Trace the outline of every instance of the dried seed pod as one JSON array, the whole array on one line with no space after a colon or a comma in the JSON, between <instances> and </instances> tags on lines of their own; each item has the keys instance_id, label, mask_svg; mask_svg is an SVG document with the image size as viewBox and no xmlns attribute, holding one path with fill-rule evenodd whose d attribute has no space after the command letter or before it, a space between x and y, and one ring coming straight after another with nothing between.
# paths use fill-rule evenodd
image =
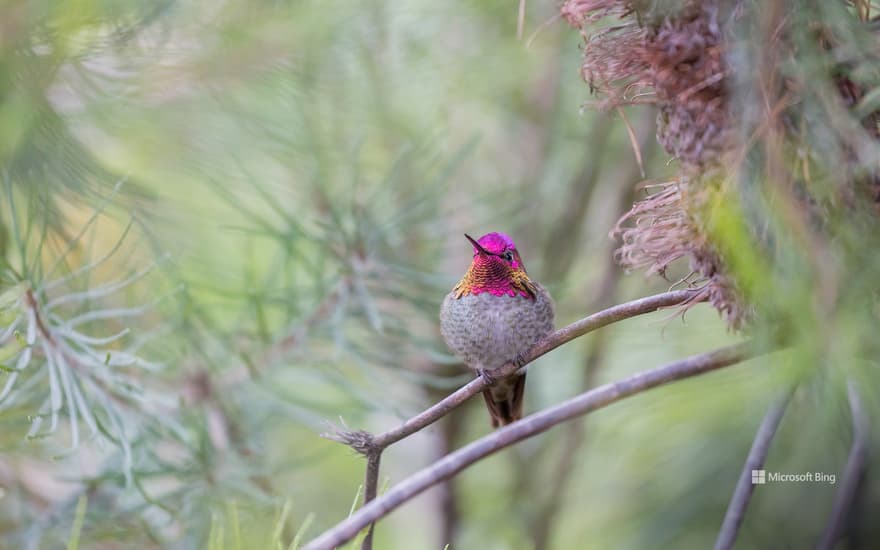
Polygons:
<instances>
[{"instance_id":1,"label":"dried seed pod","mask_svg":"<svg viewBox=\"0 0 880 550\"><path fill-rule=\"evenodd\" d=\"M581 31L586 41L581 73L600 98L600 109L635 103L651 103L657 106L657 140L679 163L679 176L672 181L648 187L651 194L634 205L611 234L623 241L615 256L624 267L664 276L671 262L686 258L709 300L733 328L739 328L754 315L754 308L746 302L721 249L709 202L718 200L719 181L726 182L725 199L756 204L757 194L782 194L816 232L828 231L828 215L835 208L849 209L869 203L880 213L880 173L871 152L880 136L880 111L864 112L876 101L864 87L875 70L873 53L880 40L862 36L857 40L847 34L861 25L872 34L880 29L877 24L853 18L835 26L822 20L823 7L816 6L804 17L791 5L776 2L761 15L748 11L755 8L736 0L616 0L569 0L561 7L564 18ZM773 261L772 237L766 236L767 219L742 220L755 245ZM761 44L735 40L735 22L754 16L756 25L739 25L757 33ZM735 106L732 89L735 77L739 86L747 83L760 105L749 112L743 95ZM753 74L737 74L730 60L733 49L750 58ZM745 178L736 176L751 154L754 173ZM753 181L752 189L740 188L732 179ZM810 168L814 163L821 179L816 181ZM776 215L767 209L756 217ZM826 80L816 81L816 73L825 75ZM829 87L839 98L828 98Z\"/></svg>"}]
</instances>

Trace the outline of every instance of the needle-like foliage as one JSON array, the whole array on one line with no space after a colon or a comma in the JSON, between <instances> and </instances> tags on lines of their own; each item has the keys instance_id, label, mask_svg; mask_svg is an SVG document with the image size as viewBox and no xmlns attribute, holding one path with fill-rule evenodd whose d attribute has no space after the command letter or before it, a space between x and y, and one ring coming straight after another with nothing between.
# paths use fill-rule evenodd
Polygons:
<instances>
[{"instance_id":1,"label":"needle-like foliage","mask_svg":"<svg viewBox=\"0 0 880 550\"><path fill-rule=\"evenodd\" d=\"M342 521L349 548L575 548L708 547L715 539L750 546L813 546L823 539L857 546L880 538L872 522L876 444L869 429L880 411L876 380L878 145L878 6L869 2L804 2L571 0L561 3L386 1L27 2L4 3L0 40L0 547L305 548ZM439 304L469 263L471 248L463 235L512 234L532 276L555 296L560 335L537 350L531 372L524 423L493 433L469 397L485 388L447 351L438 334ZM742 488L744 462L772 470L836 473L839 483ZM728 370L732 361L782 347L780 351ZM817 503L792 518L793 503ZM772 407L792 391L783 416ZM652 277L627 277L624 270L644 270ZM407 499L436 483L419 501Z\"/></svg>"}]
</instances>

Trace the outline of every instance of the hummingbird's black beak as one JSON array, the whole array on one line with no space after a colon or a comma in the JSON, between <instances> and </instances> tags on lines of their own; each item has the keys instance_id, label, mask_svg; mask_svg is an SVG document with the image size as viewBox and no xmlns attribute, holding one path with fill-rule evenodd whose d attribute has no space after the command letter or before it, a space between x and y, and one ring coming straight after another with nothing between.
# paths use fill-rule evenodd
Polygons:
<instances>
[{"instance_id":1,"label":"hummingbird's black beak","mask_svg":"<svg viewBox=\"0 0 880 550\"><path fill-rule=\"evenodd\" d=\"M480 254L487 255L492 255L492 254L485 250L477 241L467 234L463 235L466 237L479 252Z\"/></svg>"}]
</instances>

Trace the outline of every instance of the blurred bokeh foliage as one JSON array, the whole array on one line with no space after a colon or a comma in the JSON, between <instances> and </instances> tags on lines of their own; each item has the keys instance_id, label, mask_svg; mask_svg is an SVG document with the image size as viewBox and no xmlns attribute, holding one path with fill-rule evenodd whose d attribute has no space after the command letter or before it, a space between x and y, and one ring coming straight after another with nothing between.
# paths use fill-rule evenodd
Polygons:
<instances>
[{"instance_id":1,"label":"blurred bokeh foliage","mask_svg":"<svg viewBox=\"0 0 880 550\"><path fill-rule=\"evenodd\" d=\"M598 101L577 71L599 47L562 22L556 3L526 2L524 37L517 39L517 3L404 1L52 2L0 2L0 337L0 529L3 547L50 548L73 542L85 547L291 548L342 519L359 500L364 460L318 434L337 424L377 431L390 428L470 379L438 338L439 302L466 268L470 249L462 235L501 230L514 236L531 274L555 295L560 326L614 302L665 290L673 283L720 285L712 304L636 318L565 346L537 363L530 377L526 408L532 412L603 382L741 339L730 324L759 339L787 342L789 350L637 397L490 458L383 520L375 535L377 548L704 548L713 542L760 419L780 394L798 385L769 456L768 470L842 473L853 433L845 381L856 380L866 414L878 418L876 202L877 33L865 3L814 2L764 13L751 2L729 2L734 47L711 55L725 66L724 103L706 116L727 122L735 163L713 140L711 162L672 146L668 116L657 140L657 111L676 114L674 93L643 106L609 100L617 74L597 85ZM828 517L837 485L773 484L757 491L741 532L742 547L813 545ZM644 259L630 248L616 257L650 270L661 256L663 277L628 276L615 265L610 231L635 200L650 200L672 184L686 203L683 232L623 240L684 247ZM482 403L474 403L385 453L382 476L391 484L489 429ZM686 34L677 3L651 2L645 19L627 15L624 2L606 2L611 9L582 28L583 35L609 27L659 24ZM845 533L851 547L877 540L877 465L868 466ZM575 10L603 2L570 1L563 10L570 23Z\"/></svg>"}]
</instances>

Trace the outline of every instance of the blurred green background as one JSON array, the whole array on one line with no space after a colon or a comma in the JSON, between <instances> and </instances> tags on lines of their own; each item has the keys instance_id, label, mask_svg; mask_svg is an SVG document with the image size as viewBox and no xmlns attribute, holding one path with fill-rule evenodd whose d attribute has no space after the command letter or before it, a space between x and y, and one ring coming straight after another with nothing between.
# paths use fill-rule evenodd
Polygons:
<instances>
[{"instance_id":1,"label":"blurred green background","mask_svg":"<svg viewBox=\"0 0 880 550\"><path fill-rule=\"evenodd\" d=\"M1 287L10 304L29 287L44 301L116 281L154 264L149 274L52 319L62 331L65 318L91 309L148 308L88 325L94 337L132 329L107 347L165 364L161 370L130 372L137 399L117 398L129 445L82 430L82 443L71 451L71 427L63 419L55 431L26 438L51 383L39 360L23 372L15 403L0 410L0 547L58 548L75 539L82 548L287 548L305 522L304 541L343 519L358 499L365 461L348 448L319 436L337 426L374 431L389 429L470 379L438 337L439 303L467 268L471 248L462 235L501 231L513 236L532 276L555 296L559 327L607 305L666 290L689 270L684 264L663 279L624 274L613 264L609 232L637 195L641 175L631 142L637 142L648 179L663 180L677 171L655 141L655 113L645 106L625 109L633 140L618 112L600 113L583 106L593 98L579 73L584 39L557 17L556 3L527 2L524 37L517 38L517 2L407 1L29 2L6 0L0 22L0 159L3 165L2 248L9 271ZM637 396L493 456L413 501L377 524L376 549L645 548L704 548L712 544L760 419L804 358L776 353L730 369ZM670 310L627 321L572 343L537 361L530 373L525 410L533 412L607 381L741 339L703 303L682 315ZM849 418L837 373L797 395L769 455L768 470L836 472L839 480L849 446ZM741 547L801 547L812 544L830 511L835 485L779 484L758 490L740 534ZM490 429L482 402L476 399L441 423L394 446L383 455L382 479L392 484ZM49 289L48 283L111 252L110 259ZM874 394L865 396L866 407L879 407ZM12 338L3 350L19 353Z\"/></svg>"}]
</instances>

